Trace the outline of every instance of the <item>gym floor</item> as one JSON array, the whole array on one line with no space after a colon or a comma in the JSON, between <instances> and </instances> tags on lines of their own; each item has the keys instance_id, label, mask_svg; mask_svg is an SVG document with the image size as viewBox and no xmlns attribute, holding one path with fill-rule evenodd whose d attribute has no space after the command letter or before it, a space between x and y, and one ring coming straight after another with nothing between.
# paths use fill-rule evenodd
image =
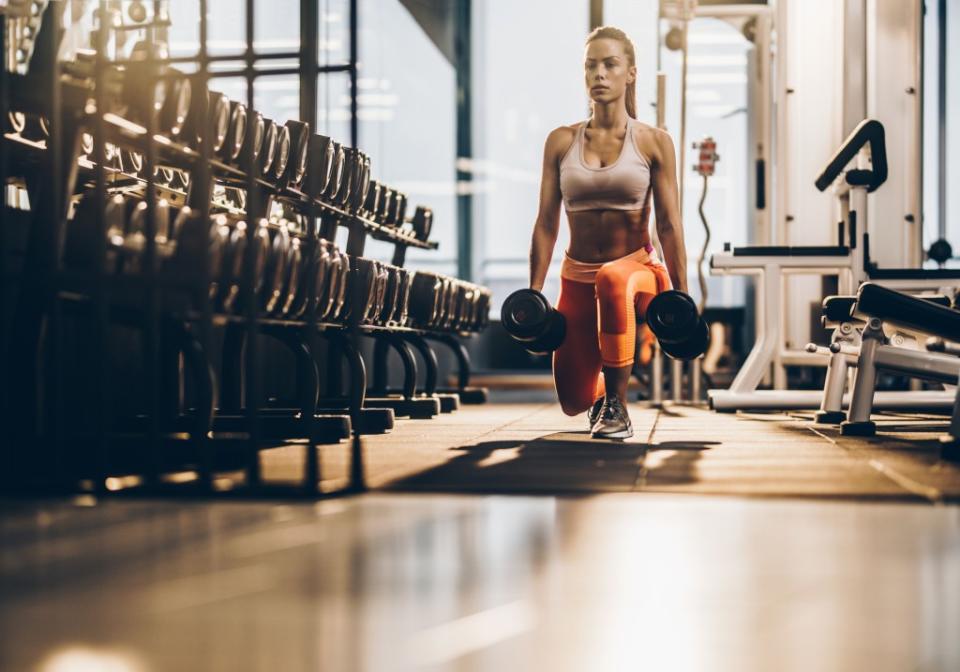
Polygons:
<instances>
[{"instance_id":1,"label":"gym floor","mask_svg":"<svg viewBox=\"0 0 960 672\"><path fill-rule=\"evenodd\" d=\"M0 670L633 670L960 670L960 465L939 459L943 417L877 416L882 437L871 441L840 437L837 431L812 426L806 414L717 414L703 409L630 407L637 436L624 443L591 441L584 417L566 418L551 401L514 403L503 394L499 403L464 408L429 421L399 420L393 433L363 439L369 495L312 502L196 501L126 499L18 500L5 502L0 517ZM264 474L272 480L298 479L303 446L285 446L263 453ZM335 489L346 475L348 445L322 448L324 487Z\"/></svg>"}]
</instances>

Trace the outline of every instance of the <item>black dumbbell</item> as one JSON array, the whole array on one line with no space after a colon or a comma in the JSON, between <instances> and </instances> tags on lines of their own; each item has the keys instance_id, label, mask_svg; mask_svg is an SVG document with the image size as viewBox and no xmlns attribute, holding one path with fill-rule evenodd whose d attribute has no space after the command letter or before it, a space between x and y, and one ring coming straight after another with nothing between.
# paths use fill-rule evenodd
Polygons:
<instances>
[{"instance_id":1,"label":"black dumbbell","mask_svg":"<svg viewBox=\"0 0 960 672\"><path fill-rule=\"evenodd\" d=\"M709 341L709 329L706 322L698 312L696 304L688 294L677 290L668 290L657 295L648 305L646 313L647 324L660 343L661 349L670 357L680 360L689 360L697 358L705 352Z\"/></svg>"},{"instance_id":2,"label":"black dumbbell","mask_svg":"<svg viewBox=\"0 0 960 672\"><path fill-rule=\"evenodd\" d=\"M417 206L413 219L413 228L415 236L418 240L425 242L428 240L432 229L433 219L433 213L431 209L424 206Z\"/></svg>"},{"instance_id":3,"label":"black dumbbell","mask_svg":"<svg viewBox=\"0 0 960 672\"><path fill-rule=\"evenodd\" d=\"M310 138L308 150L308 160L306 174L303 182L302 189L310 198L319 199L323 194L329 183L333 166L334 152L333 140L326 136L315 134Z\"/></svg>"},{"instance_id":4,"label":"black dumbbell","mask_svg":"<svg viewBox=\"0 0 960 672\"><path fill-rule=\"evenodd\" d=\"M523 345L526 350L532 354L546 354L555 350L562 344L566 334L566 324L564 316L552 307L544 295L537 290L529 289L522 289L514 292L506 298L501 311L501 321L508 334Z\"/></svg>"},{"instance_id":5,"label":"black dumbbell","mask_svg":"<svg viewBox=\"0 0 960 672\"><path fill-rule=\"evenodd\" d=\"M290 151L285 184L281 185L296 188L300 187L307 169L308 155L308 147L311 136L310 127L308 123L297 120L288 120L285 125L290 135Z\"/></svg>"},{"instance_id":6,"label":"black dumbbell","mask_svg":"<svg viewBox=\"0 0 960 672\"><path fill-rule=\"evenodd\" d=\"M261 307L266 314L272 314L279 305L283 292L286 288L286 284L288 269L288 257L290 246L290 239L286 220L281 220L274 225L270 227L271 245L264 274L267 278L261 298Z\"/></svg>"},{"instance_id":7,"label":"black dumbbell","mask_svg":"<svg viewBox=\"0 0 960 672\"><path fill-rule=\"evenodd\" d=\"M266 176L270 175L277 151L278 129L277 124L270 119L264 118L264 134L259 153L259 159L261 175Z\"/></svg>"}]
</instances>

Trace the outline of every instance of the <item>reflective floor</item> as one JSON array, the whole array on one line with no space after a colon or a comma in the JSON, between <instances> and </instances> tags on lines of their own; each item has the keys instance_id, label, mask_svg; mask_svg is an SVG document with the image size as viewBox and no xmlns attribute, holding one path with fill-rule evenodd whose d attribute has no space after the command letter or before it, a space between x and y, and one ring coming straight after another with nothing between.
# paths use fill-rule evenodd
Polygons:
<instances>
[{"instance_id":1,"label":"reflective floor","mask_svg":"<svg viewBox=\"0 0 960 672\"><path fill-rule=\"evenodd\" d=\"M0 503L0 670L86 671L203 670L450 670L507 672L517 670L788 670L959 670L960 654L960 509L951 505L744 498L662 494L609 494L575 497L377 493L351 499L299 504L121 500Z\"/></svg>"}]
</instances>

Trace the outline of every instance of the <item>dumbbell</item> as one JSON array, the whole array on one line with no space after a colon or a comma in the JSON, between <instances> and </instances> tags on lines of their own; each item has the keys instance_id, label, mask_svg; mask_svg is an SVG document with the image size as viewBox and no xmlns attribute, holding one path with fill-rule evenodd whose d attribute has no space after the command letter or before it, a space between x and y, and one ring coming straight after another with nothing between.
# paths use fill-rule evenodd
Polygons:
<instances>
[{"instance_id":1,"label":"dumbbell","mask_svg":"<svg viewBox=\"0 0 960 672\"><path fill-rule=\"evenodd\" d=\"M370 184L364 206L364 214L370 219L378 223L377 214L383 195L384 186L379 181L373 180Z\"/></svg>"},{"instance_id":2,"label":"dumbbell","mask_svg":"<svg viewBox=\"0 0 960 672\"><path fill-rule=\"evenodd\" d=\"M167 135L178 140L187 122L191 108L192 96L192 85L190 79L183 73L172 68L165 68L161 76L164 84L164 98L159 115L158 124L161 134Z\"/></svg>"},{"instance_id":3,"label":"dumbbell","mask_svg":"<svg viewBox=\"0 0 960 672\"><path fill-rule=\"evenodd\" d=\"M392 228L399 227L403 222L403 213L400 208L406 209L403 200L405 197L402 193L394 189L392 192L392 197L385 219L385 225Z\"/></svg>"},{"instance_id":4,"label":"dumbbell","mask_svg":"<svg viewBox=\"0 0 960 672\"><path fill-rule=\"evenodd\" d=\"M214 155L220 155L228 135L230 124L230 101L221 93L204 89L195 90L191 98L191 108L183 127L179 139L182 143L198 149L208 131L211 135L211 150ZM201 109L205 95L206 101L206 110Z\"/></svg>"},{"instance_id":5,"label":"dumbbell","mask_svg":"<svg viewBox=\"0 0 960 672\"><path fill-rule=\"evenodd\" d=\"M235 164L240 159L247 131L248 119L248 113L245 105L235 101L230 101L229 125L226 138L220 149L220 156L225 160Z\"/></svg>"},{"instance_id":6,"label":"dumbbell","mask_svg":"<svg viewBox=\"0 0 960 672\"><path fill-rule=\"evenodd\" d=\"M406 326L409 318L409 303L413 274L405 268L398 268L398 286L395 306L392 317L392 322L398 326Z\"/></svg>"},{"instance_id":7,"label":"dumbbell","mask_svg":"<svg viewBox=\"0 0 960 672\"><path fill-rule=\"evenodd\" d=\"M303 191L312 199L317 199L321 198L328 185L331 178L334 156L334 147L332 139L323 135L313 134L310 139L308 149L308 157L307 168L302 187Z\"/></svg>"},{"instance_id":8,"label":"dumbbell","mask_svg":"<svg viewBox=\"0 0 960 672\"><path fill-rule=\"evenodd\" d=\"M689 360L697 358L705 352L709 341L709 327L698 311L696 304L690 296L678 290L669 290L656 295L647 307L646 320L649 327L658 340L663 351L670 357L680 360Z\"/></svg>"},{"instance_id":9,"label":"dumbbell","mask_svg":"<svg viewBox=\"0 0 960 672\"><path fill-rule=\"evenodd\" d=\"M333 158L329 183L323 194L325 202L335 204L341 188L342 183L344 179L346 154L344 148L339 142L332 141L333 153Z\"/></svg>"},{"instance_id":10,"label":"dumbbell","mask_svg":"<svg viewBox=\"0 0 960 672\"><path fill-rule=\"evenodd\" d=\"M269 180L272 179L278 181L282 180L287 171L291 156L291 140L290 129L285 125L277 125L277 132L276 151L271 169L264 177Z\"/></svg>"},{"instance_id":11,"label":"dumbbell","mask_svg":"<svg viewBox=\"0 0 960 672\"><path fill-rule=\"evenodd\" d=\"M326 241L321 242L327 249L329 267L326 276L326 284L322 295L317 295L324 309L322 319L329 323L336 323L340 321L340 316L343 306L343 301L345 281L345 268L348 264L347 260L333 243Z\"/></svg>"},{"instance_id":12,"label":"dumbbell","mask_svg":"<svg viewBox=\"0 0 960 672\"><path fill-rule=\"evenodd\" d=\"M208 290L210 298L214 299L218 295L223 268L224 252L229 242L230 230L225 216L214 216L204 220L196 213L185 207L175 221L176 237L176 249L172 262L173 270L181 270L185 274L195 273L204 263L208 264L208 276L210 283Z\"/></svg>"},{"instance_id":13,"label":"dumbbell","mask_svg":"<svg viewBox=\"0 0 960 672\"><path fill-rule=\"evenodd\" d=\"M286 175L278 175L278 179L282 182L281 187L300 188L306 172L308 159L308 147L311 136L309 124L298 120L288 120L285 124L290 136L290 149Z\"/></svg>"},{"instance_id":14,"label":"dumbbell","mask_svg":"<svg viewBox=\"0 0 960 672\"><path fill-rule=\"evenodd\" d=\"M252 150L253 164L258 164L264 141L266 134L266 123L262 115L256 111L248 111L246 129L241 149L237 157L237 161L241 164L246 164L247 158Z\"/></svg>"},{"instance_id":15,"label":"dumbbell","mask_svg":"<svg viewBox=\"0 0 960 672\"><path fill-rule=\"evenodd\" d=\"M106 238L106 256L104 260L104 272L111 275L118 273L127 219L127 199L120 195L116 195L106 200L102 228L95 193L87 192L78 203L72 220L67 228L64 252L64 262L67 266L89 272L96 271L97 257L102 231Z\"/></svg>"},{"instance_id":16,"label":"dumbbell","mask_svg":"<svg viewBox=\"0 0 960 672\"><path fill-rule=\"evenodd\" d=\"M430 328L436 320L439 313L439 303L441 299L443 286L442 278L436 274L422 271L415 271L411 277L408 310L409 318L412 325L419 328Z\"/></svg>"},{"instance_id":17,"label":"dumbbell","mask_svg":"<svg viewBox=\"0 0 960 672\"><path fill-rule=\"evenodd\" d=\"M283 287L276 311L278 315L290 319L296 319L300 317L306 308L309 282L309 273L313 266L309 261L302 242L298 237L291 235L290 239L287 266L283 281Z\"/></svg>"},{"instance_id":18,"label":"dumbbell","mask_svg":"<svg viewBox=\"0 0 960 672\"><path fill-rule=\"evenodd\" d=\"M375 221L383 226L387 226L388 215L396 192L392 188L384 186L382 189L381 197L376 214Z\"/></svg>"},{"instance_id":19,"label":"dumbbell","mask_svg":"<svg viewBox=\"0 0 960 672\"><path fill-rule=\"evenodd\" d=\"M541 292L531 289L522 289L514 292L507 297L501 310L501 321L508 334L523 345L526 350L532 354L546 354L558 348L564 340L566 333L566 322L564 316L551 306L549 302Z\"/></svg>"},{"instance_id":20,"label":"dumbbell","mask_svg":"<svg viewBox=\"0 0 960 672\"><path fill-rule=\"evenodd\" d=\"M277 152L278 128L277 124L272 120L263 117L264 127L264 133L259 153L260 174L264 176L271 175L271 171Z\"/></svg>"},{"instance_id":21,"label":"dumbbell","mask_svg":"<svg viewBox=\"0 0 960 672\"><path fill-rule=\"evenodd\" d=\"M26 118L24 113L17 111L9 111L3 121L3 133L11 133L17 135L23 132L26 125Z\"/></svg>"},{"instance_id":22,"label":"dumbbell","mask_svg":"<svg viewBox=\"0 0 960 672\"><path fill-rule=\"evenodd\" d=\"M280 220L270 227L270 234L271 244L269 254L264 269L264 274L267 279L264 289L261 295L261 308L267 315L275 312L279 304L288 279L288 258L290 247L290 238L286 220Z\"/></svg>"},{"instance_id":23,"label":"dumbbell","mask_svg":"<svg viewBox=\"0 0 960 672\"><path fill-rule=\"evenodd\" d=\"M380 324L386 325L394 322L394 316L397 310L401 278L399 267L389 264L382 264L387 273L387 279L385 288L383 305L378 320Z\"/></svg>"},{"instance_id":24,"label":"dumbbell","mask_svg":"<svg viewBox=\"0 0 960 672\"><path fill-rule=\"evenodd\" d=\"M428 240L432 229L433 219L433 213L430 208L423 206L417 206L413 219L413 228L415 236L418 240L425 242Z\"/></svg>"}]
</instances>

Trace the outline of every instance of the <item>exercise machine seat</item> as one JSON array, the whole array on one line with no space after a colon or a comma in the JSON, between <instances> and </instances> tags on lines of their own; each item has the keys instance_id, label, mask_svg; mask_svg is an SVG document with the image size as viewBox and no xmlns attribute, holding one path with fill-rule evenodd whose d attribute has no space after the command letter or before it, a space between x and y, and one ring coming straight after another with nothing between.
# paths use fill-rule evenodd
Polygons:
<instances>
[{"instance_id":1,"label":"exercise machine seat","mask_svg":"<svg viewBox=\"0 0 960 672\"><path fill-rule=\"evenodd\" d=\"M860 322L861 320L852 316L852 310L857 301L857 295L832 295L824 298L822 304L822 323ZM931 295L922 297L923 301L928 301L944 307L951 307L951 302L949 297L941 295Z\"/></svg>"},{"instance_id":2,"label":"exercise machine seat","mask_svg":"<svg viewBox=\"0 0 960 672\"><path fill-rule=\"evenodd\" d=\"M836 323L842 322L859 321L851 317L851 310L856 303L857 297L853 295L832 295L824 298L822 302L822 316L825 322Z\"/></svg>"},{"instance_id":3,"label":"exercise machine seat","mask_svg":"<svg viewBox=\"0 0 960 672\"><path fill-rule=\"evenodd\" d=\"M873 283L865 283L859 289L853 314L877 318L886 323L907 329L937 336L953 341L960 341L960 312L933 301L908 295Z\"/></svg>"}]
</instances>

